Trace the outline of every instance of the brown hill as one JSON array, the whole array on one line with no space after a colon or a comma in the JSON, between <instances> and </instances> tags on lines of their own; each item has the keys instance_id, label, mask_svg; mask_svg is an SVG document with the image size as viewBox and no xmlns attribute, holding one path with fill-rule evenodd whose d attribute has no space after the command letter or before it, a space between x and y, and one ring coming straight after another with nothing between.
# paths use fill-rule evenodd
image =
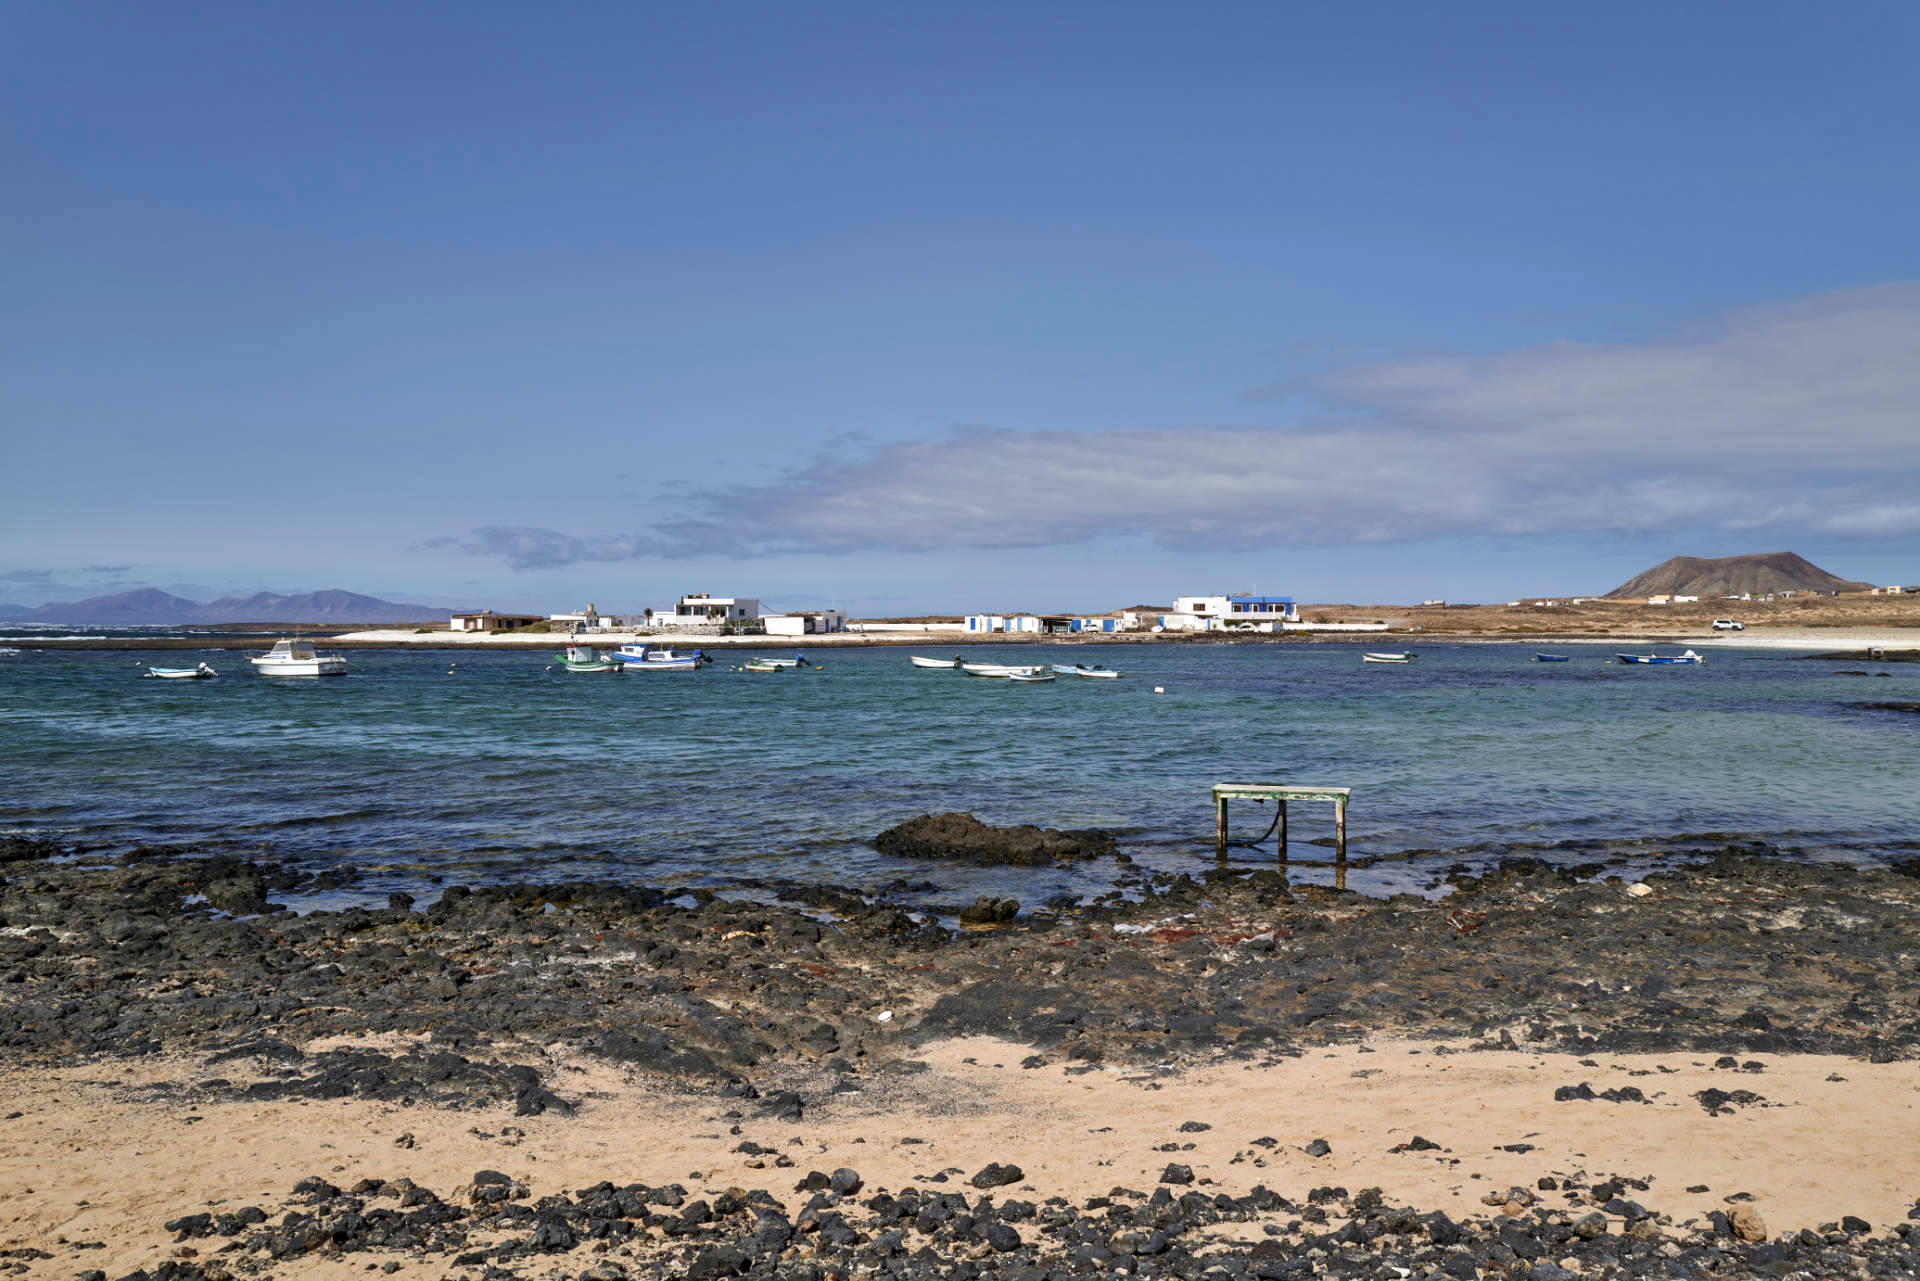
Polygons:
<instances>
[{"instance_id":1,"label":"brown hill","mask_svg":"<svg viewBox=\"0 0 1920 1281\"><path fill-rule=\"evenodd\" d=\"M1871 584L1844 580L1821 569L1791 551L1710 559L1678 556L1640 574L1607 594L1608 598L1634 598L1661 594L1718 597L1751 593L1757 596L1785 591L1804 592L1828 592L1867 589Z\"/></svg>"}]
</instances>

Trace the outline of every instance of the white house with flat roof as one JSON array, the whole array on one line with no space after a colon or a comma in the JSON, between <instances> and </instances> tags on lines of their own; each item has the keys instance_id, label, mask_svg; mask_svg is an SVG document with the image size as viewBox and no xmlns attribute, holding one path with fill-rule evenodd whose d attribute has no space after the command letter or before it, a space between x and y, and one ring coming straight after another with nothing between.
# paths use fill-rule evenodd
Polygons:
<instances>
[{"instance_id":1,"label":"white house with flat roof","mask_svg":"<svg viewBox=\"0 0 1920 1281\"><path fill-rule=\"evenodd\" d=\"M548 615L549 622L571 631L612 630L620 621L614 616L599 614L594 604L589 603L584 610Z\"/></svg>"},{"instance_id":2,"label":"white house with flat roof","mask_svg":"<svg viewBox=\"0 0 1920 1281\"><path fill-rule=\"evenodd\" d=\"M756 620L761 617L761 602L754 598L719 597L703 593L683 595L671 613L654 613L651 620L654 626L675 627L717 627Z\"/></svg>"},{"instance_id":3,"label":"white house with flat roof","mask_svg":"<svg viewBox=\"0 0 1920 1281\"><path fill-rule=\"evenodd\" d=\"M806 611L789 614L760 616L767 635L801 635L838 633L847 631L847 618L844 612L830 609L818 611Z\"/></svg>"},{"instance_id":4,"label":"white house with flat roof","mask_svg":"<svg viewBox=\"0 0 1920 1281\"><path fill-rule=\"evenodd\" d=\"M1168 631L1243 629L1272 631L1287 623L1300 621L1294 598L1245 594L1185 596L1177 597L1171 611L1155 620L1157 625Z\"/></svg>"},{"instance_id":5,"label":"white house with flat roof","mask_svg":"<svg viewBox=\"0 0 1920 1281\"><path fill-rule=\"evenodd\" d=\"M546 620L538 615L504 614L489 610L451 613L449 630L455 632L487 633L523 630Z\"/></svg>"}]
</instances>

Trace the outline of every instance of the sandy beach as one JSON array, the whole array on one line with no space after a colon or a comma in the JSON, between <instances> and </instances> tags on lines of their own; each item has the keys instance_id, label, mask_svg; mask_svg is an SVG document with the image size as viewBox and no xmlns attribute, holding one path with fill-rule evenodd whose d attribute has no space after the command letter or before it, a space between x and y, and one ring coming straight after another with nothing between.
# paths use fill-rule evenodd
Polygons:
<instances>
[{"instance_id":1,"label":"sandy beach","mask_svg":"<svg viewBox=\"0 0 1920 1281\"><path fill-rule=\"evenodd\" d=\"M774 887L801 906L594 884L447 887L438 902L291 914L264 897L289 871L182 849L73 861L56 845L7 839L0 926L0 1248L17 1276L195 1278L363 1275L576 1278L863 1275L912 1255L912 1277L1069 1275L1087 1268L1186 1278L1231 1263L1244 1275L1499 1276L1529 1262L1580 1275L1636 1275L1679 1259L1689 1268L1914 1266L1908 1215L1920 1215L1920 1027L1911 1014L1920 986L1904 949L1920 882L1898 870L1796 864L1744 846L1633 881L1514 859L1483 875L1454 874L1447 897L1368 900L1245 865L1128 879L1132 900L1025 914L991 928L948 930L865 894L819 886Z\"/></svg>"},{"instance_id":2,"label":"sandy beach","mask_svg":"<svg viewBox=\"0 0 1920 1281\"><path fill-rule=\"evenodd\" d=\"M194 1060L95 1062L54 1071L0 1075L0 1153L0 1247L47 1249L21 1276L65 1278L86 1267L119 1276L181 1256L164 1223L197 1212L281 1206L299 1180L317 1176L339 1186L404 1176L449 1198L485 1168L525 1183L533 1200L607 1181L682 1185L698 1196L757 1187L796 1207L793 1185L810 1170L856 1169L870 1192L963 1179L993 1163L1019 1165L1025 1177L1003 1194L1084 1202L1118 1187L1153 1190L1170 1163L1189 1167L1200 1190L1243 1197L1259 1184L1301 1202L1315 1186L1378 1187L1389 1202L1442 1209L1457 1220L1500 1214L1481 1198L1548 1179L1588 1184L1614 1175L1639 1181L1632 1198L1673 1220L1674 1236L1703 1228L1710 1212L1748 1203L1775 1233L1814 1228L1852 1214L1878 1225L1902 1222L1920 1187L1920 1066L1815 1055L1770 1056L1742 1071L1690 1054L1580 1056L1515 1052L1451 1052L1445 1043L1385 1040L1311 1050L1297 1058L1160 1073L1148 1068L1021 1068L1029 1048L986 1037L927 1045L927 1072L824 1098L802 1121L729 1116L726 1101L561 1056L555 1068L585 1099L576 1117L517 1117L510 1108L426 1109L349 1099L252 1104L195 1098L193 1084L218 1069ZM362 1274L358 1257L316 1255L276 1274L328 1278ZM1596 1091L1634 1084L1649 1102L1554 1101L1555 1089L1584 1082ZM1766 1102L1711 1115L1693 1095L1711 1088L1757 1091ZM401 1259L400 1276L444 1276L444 1261ZM1556 1189L1538 1196L1555 1209L1582 1206L1589 1198ZM596 1258L586 1245L549 1261L580 1267ZM738 1152L750 1140L793 1162ZM1304 1152L1315 1138L1331 1145L1326 1157Z\"/></svg>"}]
</instances>

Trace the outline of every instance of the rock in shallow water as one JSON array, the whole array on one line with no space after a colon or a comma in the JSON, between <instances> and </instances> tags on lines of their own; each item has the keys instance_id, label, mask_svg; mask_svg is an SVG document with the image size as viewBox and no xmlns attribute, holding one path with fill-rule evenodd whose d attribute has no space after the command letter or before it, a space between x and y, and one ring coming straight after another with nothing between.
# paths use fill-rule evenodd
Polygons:
<instances>
[{"instance_id":1,"label":"rock in shallow water","mask_svg":"<svg viewBox=\"0 0 1920 1281\"><path fill-rule=\"evenodd\" d=\"M1117 847L1111 834L1095 830L1048 830L1033 825L997 826L984 823L970 813L950 812L937 815L924 814L884 831L873 840L877 851L895 857L960 859L977 863L1034 866L1061 860L1092 858L1117 853Z\"/></svg>"}]
</instances>

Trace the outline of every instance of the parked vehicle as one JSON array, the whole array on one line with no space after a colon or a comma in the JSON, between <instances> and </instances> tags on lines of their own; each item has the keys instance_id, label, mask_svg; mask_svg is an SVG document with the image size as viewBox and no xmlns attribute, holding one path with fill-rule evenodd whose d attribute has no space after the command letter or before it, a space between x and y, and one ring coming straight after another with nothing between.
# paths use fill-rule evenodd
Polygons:
<instances>
[{"instance_id":1,"label":"parked vehicle","mask_svg":"<svg viewBox=\"0 0 1920 1281\"><path fill-rule=\"evenodd\" d=\"M1744 624L1738 620L1730 619L1717 619L1712 622L1713 630L1731 631L1744 630Z\"/></svg>"}]
</instances>

